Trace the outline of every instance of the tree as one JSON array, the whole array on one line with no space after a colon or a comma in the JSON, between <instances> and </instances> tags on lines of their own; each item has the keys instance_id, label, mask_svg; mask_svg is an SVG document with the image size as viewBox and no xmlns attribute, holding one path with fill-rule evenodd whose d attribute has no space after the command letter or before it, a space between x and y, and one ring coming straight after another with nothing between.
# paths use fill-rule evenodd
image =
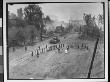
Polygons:
<instances>
[{"instance_id":1,"label":"tree","mask_svg":"<svg viewBox=\"0 0 110 82\"><path fill-rule=\"evenodd\" d=\"M45 21L47 23L52 21L49 16L46 16Z\"/></svg>"},{"instance_id":2,"label":"tree","mask_svg":"<svg viewBox=\"0 0 110 82\"><path fill-rule=\"evenodd\" d=\"M33 5L28 5L28 6L24 8L24 13L25 17L24 18L28 24L33 25L35 25L38 30L40 30L42 25L43 25L43 14L41 10L41 6L40 8L39 5L31 4Z\"/></svg>"},{"instance_id":3,"label":"tree","mask_svg":"<svg viewBox=\"0 0 110 82\"><path fill-rule=\"evenodd\" d=\"M19 27L25 27L26 25L25 21L21 19L16 19L16 25L14 26Z\"/></svg>"},{"instance_id":4,"label":"tree","mask_svg":"<svg viewBox=\"0 0 110 82\"><path fill-rule=\"evenodd\" d=\"M30 41L33 42L33 41L36 37L36 35L33 29L32 31L31 29L30 34Z\"/></svg>"},{"instance_id":5,"label":"tree","mask_svg":"<svg viewBox=\"0 0 110 82\"><path fill-rule=\"evenodd\" d=\"M40 30L41 37L40 35L41 39L42 42L42 30L44 30L43 16L43 14L41 10L41 6L40 8L39 5L31 4L32 5L28 5L28 6L24 8L24 13L25 17L24 17L27 23L31 25L35 25L36 28L39 32Z\"/></svg>"},{"instance_id":6,"label":"tree","mask_svg":"<svg viewBox=\"0 0 110 82\"><path fill-rule=\"evenodd\" d=\"M84 13L83 19L84 19L88 27L89 26L94 26L96 24L95 21L95 16L92 17L91 14L86 14Z\"/></svg>"},{"instance_id":7,"label":"tree","mask_svg":"<svg viewBox=\"0 0 110 82\"><path fill-rule=\"evenodd\" d=\"M23 13L22 8L18 8L20 9L17 9L17 18L22 20L23 18Z\"/></svg>"},{"instance_id":8,"label":"tree","mask_svg":"<svg viewBox=\"0 0 110 82\"><path fill-rule=\"evenodd\" d=\"M103 31L104 24L104 20L103 15L99 14L98 17L98 25L101 31L102 29Z\"/></svg>"},{"instance_id":9,"label":"tree","mask_svg":"<svg viewBox=\"0 0 110 82\"><path fill-rule=\"evenodd\" d=\"M104 24L104 20L103 15L99 14L98 17L99 18L98 21L99 23Z\"/></svg>"},{"instance_id":10,"label":"tree","mask_svg":"<svg viewBox=\"0 0 110 82\"><path fill-rule=\"evenodd\" d=\"M91 14L84 14L84 19L86 23L87 24L83 26L83 30L84 29L82 33L83 36L86 37L84 36L94 39L99 38L100 34L100 30L95 21L95 19L96 19L94 15L92 18Z\"/></svg>"}]
</instances>

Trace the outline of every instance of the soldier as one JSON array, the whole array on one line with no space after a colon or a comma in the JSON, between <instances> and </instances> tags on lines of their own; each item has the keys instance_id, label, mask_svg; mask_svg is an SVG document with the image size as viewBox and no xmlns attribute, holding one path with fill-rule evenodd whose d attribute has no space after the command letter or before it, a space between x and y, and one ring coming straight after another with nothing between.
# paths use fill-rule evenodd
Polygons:
<instances>
[{"instance_id":1,"label":"soldier","mask_svg":"<svg viewBox=\"0 0 110 82\"><path fill-rule=\"evenodd\" d=\"M47 52L50 51L50 47L49 46L46 50Z\"/></svg>"},{"instance_id":2,"label":"soldier","mask_svg":"<svg viewBox=\"0 0 110 82\"><path fill-rule=\"evenodd\" d=\"M86 43L84 46L84 49L86 49L87 45L86 47Z\"/></svg>"},{"instance_id":3,"label":"soldier","mask_svg":"<svg viewBox=\"0 0 110 82\"><path fill-rule=\"evenodd\" d=\"M15 47L13 47L13 53L15 51Z\"/></svg>"},{"instance_id":4,"label":"soldier","mask_svg":"<svg viewBox=\"0 0 110 82\"><path fill-rule=\"evenodd\" d=\"M46 48L47 50L47 46L46 44Z\"/></svg>"},{"instance_id":5,"label":"soldier","mask_svg":"<svg viewBox=\"0 0 110 82\"><path fill-rule=\"evenodd\" d=\"M49 49L49 51L52 51L52 47L54 46L50 46Z\"/></svg>"},{"instance_id":6,"label":"soldier","mask_svg":"<svg viewBox=\"0 0 110 82\"><path fill-rule=\"evenodd\" d=\"M40 46L37 47L40 49Z\"/></svg>"},{"instance_id":7,"label":"soldier","mask_svg":"<svg viewBox=\"0 0 110 82\"><path fill-rule=\"evenodd\" d=\"M61 45L59 43L59 48L61 48Z\"/></svg>"},{"instance_id":8,"label":"soldier","mask_svg":"<svg viewBox=\"0 0 110 82\"><path fill-rule=\"evenodd\" d=\"M32 51L31 55L33 56L34 55L32 50L31 53Z\"/></svg>"},{"instance_id":9,"label":"soldier","mask_svg":"<svg viewBox=\"0 0 110 82\"><path fill-rule=\"evenodd\" d=\"M64 43L63 46L64 48Z\"/></svg>"},{"instance_id":10,"label":"soldier","mask_svg":"<svg viewBox=\"0 0 110 82\"><path fill-rule=\"evenodd\" d=\"M63 48L63 44L61 44L61 48Z\"/></svg>"},{"instance_id":11,"label":"soldier","mask_svg":"<svg viewBox=\"0 0 110 82\"><path fill-rule=\"evenodd\" d=\"M90 50L90 49L87 44L86 48L89 52Z\"/></svg>"},{"instance_id":12,"label":"soldier","mask_svg":"<svg viewBox=\"0 0 110 82\"><path fill-rule=\"evenodd\" d=\"M60 53L60 48L56 48L58 49L58 53Z\"/></svg>"},{"instance_id":13,"label":"soldier","mask_svg":"<svg viewBox=\"0 0 110 82\"><path fill-rule=\"evenodd\" d=\"M55 51L57 49L57 45L55 45L53 47Z\"/></svg>"},{"instance_id":14,"label":"soldier","mask_svg":"<svg viewBox=\"0 0 110 82\"><path fill-rule=\"evenodd\" d=\"M81 47L82 49L83 47L83 42Z\"/></svg>"},{"instance_id":15,"label":"soldier","mask_svg":"<svg viewBox=\"0 0 110 82\"><path fill-rule=\"evenodd\" d=\"M43 48L41 49L42 51L43 54Z\"/></svg>"},{"instance_id":16,"label":"soldier","mask_svg":"<svg viewBox=\"0 0 110 82\"><path fill-rule=\"evenodd\" d=\"M79 46L78 44L78 48L79 50Z\"/></svg>"},{"instance_id":17,"label":"soldier","mask_svg":"<svg viewBox=\"0 0 110 82\"><path fill-rule=\"evenodd\" d=\"M37 58L39 58L39 53L37 49Z\"/></svg>"},{"instance_id":18,"label":"soldier","mask_svg":"<svg viewBox=\"0 0 110 82\"><path fill-rule=\"evenodd\" d=\"M27 51L27 47L25 45L25 51Z\"/></svg>"},{"instance_id":19,"label":"soldier","mask_svg":"<svg viewBox=\"0 0 110 82\"><path fill-rule=\"evenodd\" d=\"M55 50L55 45L52 46L53 50Z\"/></svg>"},{"instance_id":20,"label":"soldier","mask_svg":"<svg viewBox=\"0 0 110 82\"><path fill-rule=\"evenodd\" d=\"M67 47L67 50L69 50L69 44Z\"/></svg>"},{"instance_id":21,"label":"soldier","mask_svg":"<svg viewBox=\"0 0 110 82\"><path fill-rule=\"evenodd\" d=\"M88 50L88 46L86 46L87 51Z\"/></svg>"}]
</instances>

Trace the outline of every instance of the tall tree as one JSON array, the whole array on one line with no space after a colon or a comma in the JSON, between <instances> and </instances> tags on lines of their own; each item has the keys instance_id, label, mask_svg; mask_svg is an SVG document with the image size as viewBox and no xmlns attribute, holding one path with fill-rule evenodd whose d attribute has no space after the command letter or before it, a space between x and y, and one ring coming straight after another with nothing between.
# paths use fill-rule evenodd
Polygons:
<instances>
[{"instance_id":1,"label":"tall tree","mask_svg":"<svg viewBox=\"0 0 110 82\"><path fill-rule=\"evenodd\" d=\"M36 29L40 31L41 35L41 41L42 39L42 30L44 29L43 18L43 14L41 9L42 8L38 6L40 5L30 4L32 5L28 5L28 6L24 8L24 13L26 22L31 25L35 25L36 28L38 28Z\"/></svg>"},{"instance_id":2,"label":"tall tree","mask_svg":"<svg viewBox=\"0 0 110 82\"><path fill-rule=\"evenodd\" d=\"M83 18L88 26L92 26L96 24L95 21L95 16L92 17L91 14L85 14L85 12Z\"/></svg>"},{"instance_id":3,"label":"tall tree","mask_svg":"<svg viewBox=\"0 0 110 82\"><path fill-rule=\"evenodd\" d=\"M103 15L99 14L98 17L98 23L104 24L104 20Z\"/></svg>"},{"instance_id":4,"label":"tall tree","mask_svg":"<svg viewBox=\"0 0 110 82\"><path fill-rule=\"evenodd\" d=\"M38 26L36 27L39 31L41 27L41 26L43 23L43 14L41 10L41 6L40 8L39 5L31 4L32 5L28 5L28 6L24 8L24 13L25 17L24 17L26 21L28 24Z\"/></svg>"},{"instance_id":5,"label":"tall tree","mask_svg":"<svg viewBox=\"0 0 110 82\"><path fill-rule=\"evenodd\" d=\"M99 28L96 23L95 19L96 19L94 15L92 18L91 14L84 14L84 19L86 23L87 24L83 27L85 27L83 31L83 35L93 38L98 38L100 36L100 32Z\"/></svg>"},{"instance_id":6,"label":"tall tree","mask_svg":"<svg viewBox=\"0 0 110 82\"><path fill-rule=\"evenodd\" d=\"M103 31L104 23L104 19L103 14L99 14L98 17L98 25L101 31L102 29Z\"/></svg>"}]
</instances>

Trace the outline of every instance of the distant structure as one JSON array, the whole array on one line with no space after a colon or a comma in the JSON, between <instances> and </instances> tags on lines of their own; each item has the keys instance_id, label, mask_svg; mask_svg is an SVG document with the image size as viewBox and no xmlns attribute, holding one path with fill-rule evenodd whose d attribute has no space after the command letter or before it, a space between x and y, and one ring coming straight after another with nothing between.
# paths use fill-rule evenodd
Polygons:
<instances>
[{"instance_id":1,"label":"distant structure","mask_svg":"<svg viewBox=\"0 0 110 82\"><path fill-rule=\"evenodd\" d=\"M79 26L86 25L85 21L83 20L71 20L70 23L74 26Z\"/></svg>"},{"instance_id":2,"label":"distant structure","mask_svg":"<svg viewBox=\"0 0 110 82\"><path fill-rule=\"evenodd\" d=\"M9 13L8 17L8 21L9 20L11 24L15 25L16 24L16 20L17 18L16 14L12 13Z\"/></svg>"},{"instance_id":3,"label":"distant structure","mask_svg":"<svg viewBox=\"0 0 110 82\"><path fill-rule=\"evenodd\" d=\"M18 19L22 19L23 17L23 15L22 8L18 9L17 10L17 15Z\"/></svg>"}]
</instances>

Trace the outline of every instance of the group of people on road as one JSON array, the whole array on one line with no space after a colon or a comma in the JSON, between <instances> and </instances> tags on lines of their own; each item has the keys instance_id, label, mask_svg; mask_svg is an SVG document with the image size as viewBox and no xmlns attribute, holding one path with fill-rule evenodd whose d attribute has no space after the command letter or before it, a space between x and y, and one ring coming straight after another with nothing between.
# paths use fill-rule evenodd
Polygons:
<instances>
[{"instance_id":1,"label":"group of people on road","mask_svg":"<svg viewBox=\"0 0 110 82\"><path fill-rule=\"evenodd\" d=\"M65 47L65 45L63 44L56 44L58 45L53 45L48 47L47 45L43 48L42 49L39 45L38 48L36 50L32 51L30 52L32 52L31 55L32 56L36 55L38 59L40 57L38 56L42 53L49 52L49 51L58 50L58 53L60 53L61 49ZM66 50L69 50L69 48L68 46Z\"/></svg>"},{"instance_id":2,"label":"group of people on road","mask_svg":"<svg viewBox=\"0 0 110 82\"><path fill-rule=\"evenodd\" d=\"M71 48L75 48L81 50L90 50L88 46L89 45L85 43L81 43L77 44L77 42L75 45L71 44L70 46Z\"/></svg>"},{"instance_id":3,"label":"group of people on road","mask_svg":"<svg viewBox=\"0 0 110 82\"><path fill-rule=\"evenodd\" d=\"M78 49L90 50L89 49L89 48L87 44L83 43L82 42L79 46L78 44Z\"/></svg>"},{"instance_id":4,"label":"group of people on road","mask_svg":"<svg viewBox=\"0 0 110 82\"><path fill-rule=\"evenodd\" d=\"M57 45L53 45L48 47L48 45L45 45L44 49L43 47L42 49L39 45L38 48L36 50L32 51L30 52L32 52L31 55L32 56L36 55L38 59L41 53L43 53L55 50L57 50L59 54L61 51L63 47L64 51L64 52L66 55L71 47L70 45L60 44L55 44ZM88 45L87 45L83 43L82 42L79 46L79 44L77 45L77 49L85 49L89 50ZM25 47L25 51L27 51L27 47ZM64 47L65 47L65 48L64 49Z\"/></svg>"}]
</instances>

